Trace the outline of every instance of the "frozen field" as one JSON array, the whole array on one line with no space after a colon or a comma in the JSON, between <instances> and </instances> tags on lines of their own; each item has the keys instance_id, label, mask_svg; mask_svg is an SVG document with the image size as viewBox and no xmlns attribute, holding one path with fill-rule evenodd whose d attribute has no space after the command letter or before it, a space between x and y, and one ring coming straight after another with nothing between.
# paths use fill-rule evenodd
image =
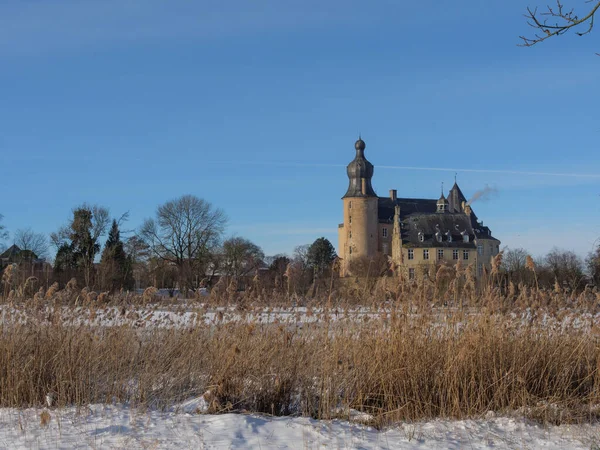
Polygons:
<instances>
[{"instance_id":1,"label":"frozen field","mask_svg":"<svg viewBox=\"0 0 600 450\"><path fill-rule=\"evenodd\" d=\"M6 325L20 323L48 324L60 319L63 325L117 326L130 326L136 328L181 328L222 323L286 324L301 328L306 324L335 323L363 323L373 320L388 320L392 314L403 313L398 309L363 307L345 308L332 308L326 311L321 308L293 307L286 308L278 307L253 307L247 310L241 310L235 307L209 307L196 303L184 303L177 305L118 306L76 307L62 307L56 310L48 306L37 309L22 305L14 306L0 305L0 322ZM595 314L565 308L552 313L527 310L511 313L515 328L534 323L550 330L581 329L600 336L600 313ZM434 317L438 324L450 324L457 325L478 317L479 311L474 308L465 308L461 314L456 308L432 308L430 317ZM407 318L411 320L419 320L420 314L408 314Z\"/></svg>"},{"instance_id":2,"label":"frozen field","mask_svg":"<svg viewBox=\"0 0 600 450\"><path fill-rule=\"evenodd\" d=\"M74 408L59 410L49 410L50 420L46 425L41 425L41 409L0 409L0 448L13 449L89 448L166 449L221 449L240 448L273 449L480 449L488 448L505 449L595 449L600 441L600 425L568 425L543 427L521 419L503 417L461 421L435 421L401 425L384 431L345 421L317 421L306 418L291 418L236 414L208 415L179 412L140 412L122 407L94 405L78 411Z\"/></svg>"}]
</instances>

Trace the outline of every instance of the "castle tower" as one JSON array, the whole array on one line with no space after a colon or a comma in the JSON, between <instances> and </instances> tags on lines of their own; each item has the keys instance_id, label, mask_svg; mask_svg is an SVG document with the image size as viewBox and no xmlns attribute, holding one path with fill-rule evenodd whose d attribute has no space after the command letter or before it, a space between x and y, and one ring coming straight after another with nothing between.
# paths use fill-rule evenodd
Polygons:
<instances>
[{"instance_id":1,"label":"castle tower","mask_svg":"<svg viewBox=\"0 0 600 450\"><path fill-rule=\"evenodd\" d=\"M350 260L357 257L371 257L376 255L378 234L378 198L372 187L371 181L374 171L374 166L364 157L365 143L360 137L355 143L356 155L354 159L347 167L347 173L349 180L349 187L342 199L344 219L338 230L339 246L340 255L344 262L342 272L344 273Z\"/></svg>"}]
</instances>

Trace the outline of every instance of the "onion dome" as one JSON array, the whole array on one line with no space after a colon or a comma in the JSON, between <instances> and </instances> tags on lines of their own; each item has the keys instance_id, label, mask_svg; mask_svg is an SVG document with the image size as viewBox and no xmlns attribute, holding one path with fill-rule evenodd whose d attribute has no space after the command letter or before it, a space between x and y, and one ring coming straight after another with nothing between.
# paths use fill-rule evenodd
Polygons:
<instances>
[{"instance_id":1,"label":"onion dome","mask_svg":"<svg viewBox=\"0 0 600 450\"><path fill-rule=\"evenodd\" d=\"M366 145L364 141L359 137L355 144L356 155L352 162L347 167L347 173L349 180L349 186L344 198L349 197L376 197L376 194L371 185L371 181L374 171L374 166L365 158L364 153Z\"/></svg>"}]
</instances>

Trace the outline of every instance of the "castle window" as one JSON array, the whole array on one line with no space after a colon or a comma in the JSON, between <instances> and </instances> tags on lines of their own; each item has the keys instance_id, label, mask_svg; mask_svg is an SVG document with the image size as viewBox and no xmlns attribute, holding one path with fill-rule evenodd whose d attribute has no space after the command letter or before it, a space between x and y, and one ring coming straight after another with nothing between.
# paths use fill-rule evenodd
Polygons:
<instances>
[{"instance_id":1,"label":"castle window","mask_svg":"<svg viewBox=\"0 0 600 450\"><path fill-rule=\"evenodd\" d=\"M351 209L352 207L352 201L349 201L348 204L348 208Z\"/></svg>"},{"instance_id":2,"label":"castle window","mask_svg":"<svg viewBox=\"0 0 600 450\"><path fill-rule=\"evenodd\" d=\"M463 236L463 242L467 243L468 241L469 243L469 237L468 233L464 233Z\"/></svg>"},{"instance_id":3,"label":"castle window","mask_svg":"<svg viewBox=\"0 0 600 450\"><path fill-rule=\"evenodd\" d=\"M414 280L415 278L415 269L413 268L409 268L408 272L409 278L409 280Z\"/></svg>"},{"instance_id":4,"label":"castle window","mask_svg":"<svg viewBox=\"0 0 600 450\"><path fill-rule=\"evenodd\" d=\"M438 242L442 242L442 235L440 231L439 231L437 232L436 233L436 238Z\"/></svg>"},{"instance_id":5,"label":"castle window","mask_svg":"<svg viewBox=\"0 0 600 450\"><path fill-rule=\"evenodd\" d=\"M458 260L459 258L459 250L455 249L453 251L453 260Z\"/></svg>"},{"instance_id":6,"label":"castle window","mask_svg":"<svg viewBox=\"0 0 600 450\"><path fill-rule=\"evenodd\" d=\"M414 249L408 249L408 258L409 260L413 260L414 258Z\"/></svg>"},{"instance_id":7,"label":"castle window","mask_svg":"<svg viewBox=\"0 0 600 450\"><path fill-rule=\"evenodd\" d=\"M424 242L424 234L421 232L420 231L418 235L419 239L420 242Z\"/></svg>"},{"instance_id":8,"label":"castle window","mask_svg":"<svg viewBox=\"0 0 600 450\"><path fill-rule=\"evenodd\" d=\"M349 216L349 224L353 223L352 222L352 218L353 217Z\"/></svg>"},{"instance_id":9,"label":"castle window","mask_svg":"<svg viewBox=\"0 0 600 450\"><path fill-rule=\"evenodd\" d=\"M439 260L442 260L444 257L444 250L442 249L438 249L437 252L437 256Z\"/></svg>"},{"instance_id":10,"label":"castle window","mask_svg":"<svg viewBox=\"0 0 600 450\"><path fill-rule=\"evenodd\" d=\"M352 233L353 232L349 231L349 238L352 238Z\"/></svg>"},{"instance_id":11,"label":"castle window","mask_svg":"<svg viewBox=\"0 0 600 450\"><path fill-rule=\"evenodd\" d=\"M383 237L387 237L388 235L388 230L387 228L383 228L382 231L382 235Z\"/></svg>"},{"instance_id":12,"label":"castle window","mask_svg":"<svg viewBox=\"0 0 600 450\"><path fill-rule=\"evenodd\" d=\"M464 260L468 260L469 258L469 251L467 250L463 250L463 258Z\"/></svg>"},{"instance_id":13,"label":"castle window","mask_svg":"<svg viewBox=\"0 0 600 450\"><path fill-rule=\"evenodd\" d=\"M429 250L427 249L423 249L423 259L425 260L429 260Z\"/></svg>"},{"instance_id":14,"label":"castle window","mask_svg":"<svg viewBox=\"0 0 600 450\"><path fill-rule=\"evenodd\" d=\"M479 256L483 255L484 251L484 249L483 244L478 244L477 247L477 251Z\"/></svg>"},{"instance_id":15,"label":"castle window","mask_svg":"<svg viewBox=\"0 0 600 450\"><path fill-rule=\"evenodd\" d=\"M452 235L449 231L447 234L447 240L448 242L452 242Z\"/></svg>"},{"instance_id":16,"label":"castle window","mask_svg":"<svg viewBox=\"0 0 600 450\"><path fill-rule=\"evenodd\" d=\"M352 252L352 247L349 247L349 253L351 256Z\"/></svg>"}]
</instances>

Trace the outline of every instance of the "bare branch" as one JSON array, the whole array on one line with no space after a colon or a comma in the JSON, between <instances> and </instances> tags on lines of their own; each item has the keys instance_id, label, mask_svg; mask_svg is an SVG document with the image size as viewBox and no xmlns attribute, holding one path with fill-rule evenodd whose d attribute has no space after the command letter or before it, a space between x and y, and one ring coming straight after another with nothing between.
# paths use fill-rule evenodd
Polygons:
<instances>
[{"instance_id":1,"label":"bare branch","mask_svg":"<svg viewBox=\"0 0 600 450\"><path fill-rule=\"evenodd\" d=\"M42 233L36 233L29 228L27 229L20 229L15 232L14 243L23 251L30 251L35 254L38 258L43 259L47 258L49 248L47 236Z\"/></svg>"},{"instance_id":2,"label":"bare branch","mask_svg":"<svg viewBox=\"0 0 600 450\"><path fill-rule=\"evenodd\" d=\"M532 9L528 7L525 16L527 19L527 24L538 31L533 37L519 36L523 42L518 46L530 47L551 37L563 35L572 29L583 30L581 31L573 31L579 36L583 36L590 33L594 26L594 21L595 15L600 8L600 0L590 0L585 3L593 3L591 9L582 17L576 14L575 9L565 9L564 5L558 0L556 7L547 6L545 11L540 13L537 8Z\"/></svg>"}]
</instances>

